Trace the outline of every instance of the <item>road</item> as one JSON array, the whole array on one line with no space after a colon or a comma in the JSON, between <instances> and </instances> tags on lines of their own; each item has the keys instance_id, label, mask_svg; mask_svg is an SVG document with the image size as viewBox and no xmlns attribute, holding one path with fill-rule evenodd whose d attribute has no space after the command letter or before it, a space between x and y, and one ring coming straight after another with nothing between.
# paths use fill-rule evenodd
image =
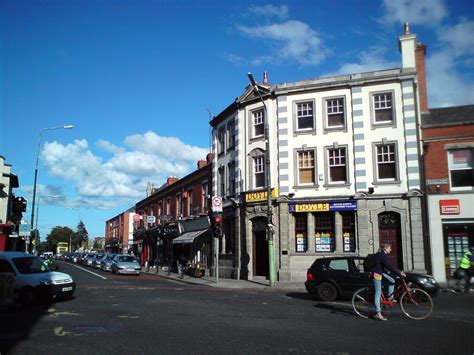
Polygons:
<instances>
[{"instance_id":1,"label":"road","mask_svg":"<svg viewBox=\"0 0 474 355\"><path fill-rule=\"evenodd\" d=\"M61 262L61 270L71 274L77 283L76 293L73 299L42 306L18 307L0 310L0 352L15 354L158 354L255 353L370 354L414 353L433 354L472 354L474 350L471 339L474 332L473 295L441 295L435 299L435 311L429 319L422 321L408 320L396 309L387 314L388 322L363 319L354 315L348 302L318 302L304 293L279 290L223 289L184 284L164 279L154 275L118 276L107 273L79 267Z\"/></svg>"}]
</instances>

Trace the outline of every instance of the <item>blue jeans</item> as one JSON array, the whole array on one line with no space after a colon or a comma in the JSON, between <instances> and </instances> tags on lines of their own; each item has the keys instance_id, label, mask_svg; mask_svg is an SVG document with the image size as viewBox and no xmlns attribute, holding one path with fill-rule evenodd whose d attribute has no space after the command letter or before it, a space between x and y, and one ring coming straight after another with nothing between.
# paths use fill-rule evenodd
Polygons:
<instances>
[{"instance_id":1,"label":"blue jeans","mask_svg":"<svg viewBox=\"0 0 474 355\"><path fill-rule=\"evenodd\" d=\"M380 303L382 291L382 280L377 280L373 279L374 283L375 292L374 297L374 305L376 313L380 313L381 312L381 308ZM387 297L391 300L393 298L392 294L394 290L395 283L395 279L387 274L383 272L382 276L389 281Z\"/></svg>"}]
</instances>

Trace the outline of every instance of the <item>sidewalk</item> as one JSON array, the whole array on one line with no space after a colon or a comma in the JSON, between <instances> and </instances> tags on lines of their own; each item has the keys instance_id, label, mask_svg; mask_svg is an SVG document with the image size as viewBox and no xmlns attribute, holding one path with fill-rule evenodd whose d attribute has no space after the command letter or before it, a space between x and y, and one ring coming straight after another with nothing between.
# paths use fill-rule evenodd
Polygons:
<instances>
[{"instance_id":1,"label":"sidewalk","mask_svg":"<svg viewBox=\"0 0 474 355\"><path fill-rule=\"evenodd\" d=\"M177 273L172 272L168 275L167 271L160 270L158 275L155 268L151 267L148 272L147 268L142 268L142 273L152 275L156 275L162 278L188 284L198 285L217 288L230 289L244 289L267 290L271 290L278 289L276 290L299 291L306 292L304 284L304 281L281 281L276 282L275 287L270 287L268 280L264 281L225 279L227 278L219 278L217 282L215 277L206 276L199 278L192 277L185 274L182 280Z\"/></svg>"}]
</instances>

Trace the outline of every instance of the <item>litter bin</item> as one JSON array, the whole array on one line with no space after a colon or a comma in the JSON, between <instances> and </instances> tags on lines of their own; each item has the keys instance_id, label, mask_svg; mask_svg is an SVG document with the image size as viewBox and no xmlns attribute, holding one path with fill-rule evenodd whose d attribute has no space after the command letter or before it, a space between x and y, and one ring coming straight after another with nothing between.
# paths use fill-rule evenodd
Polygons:
<instances>
[{"instance_id":1,"label":"litter bin","mask_svg":"<svg viewBox=\"0 0 474 355\"><path fill-rule=\"evenodd\" d=\"M14 289L13 285L14 281L14 274L10 273L0 273L0 305L8 305L13 303L14 301Z\"/></svg>"}]
</instances>

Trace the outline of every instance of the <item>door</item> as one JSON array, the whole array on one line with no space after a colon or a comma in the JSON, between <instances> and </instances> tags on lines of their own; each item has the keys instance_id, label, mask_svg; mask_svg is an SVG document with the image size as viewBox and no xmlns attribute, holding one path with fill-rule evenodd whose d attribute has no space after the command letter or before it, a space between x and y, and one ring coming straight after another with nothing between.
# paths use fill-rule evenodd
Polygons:
<instances>
[{"instance_id":1,"label":"door","mask_svg":"<svg viewBox=\"0 0 474 355\"><path fill-rule=\"evenodd\" d=\"M266 231L260 231L258 232L254 232L254 276L264 276L269 277L269 266L268 247L268 243L266 240Z\"/></svg>"},{"instance_id":2,"label":"door","mask_svg":"<svg viewBox=\"0 0 474 355\"><path fill-rule=\"evenodd\" d=\"M386 243L391 244L391 252L388 257L392 265L401 270L403 270L403 255L401 238L400 219L398 213L390 212L385 212L380 214L379 215L379 244Z\"/></svg>"}]
</instances>

